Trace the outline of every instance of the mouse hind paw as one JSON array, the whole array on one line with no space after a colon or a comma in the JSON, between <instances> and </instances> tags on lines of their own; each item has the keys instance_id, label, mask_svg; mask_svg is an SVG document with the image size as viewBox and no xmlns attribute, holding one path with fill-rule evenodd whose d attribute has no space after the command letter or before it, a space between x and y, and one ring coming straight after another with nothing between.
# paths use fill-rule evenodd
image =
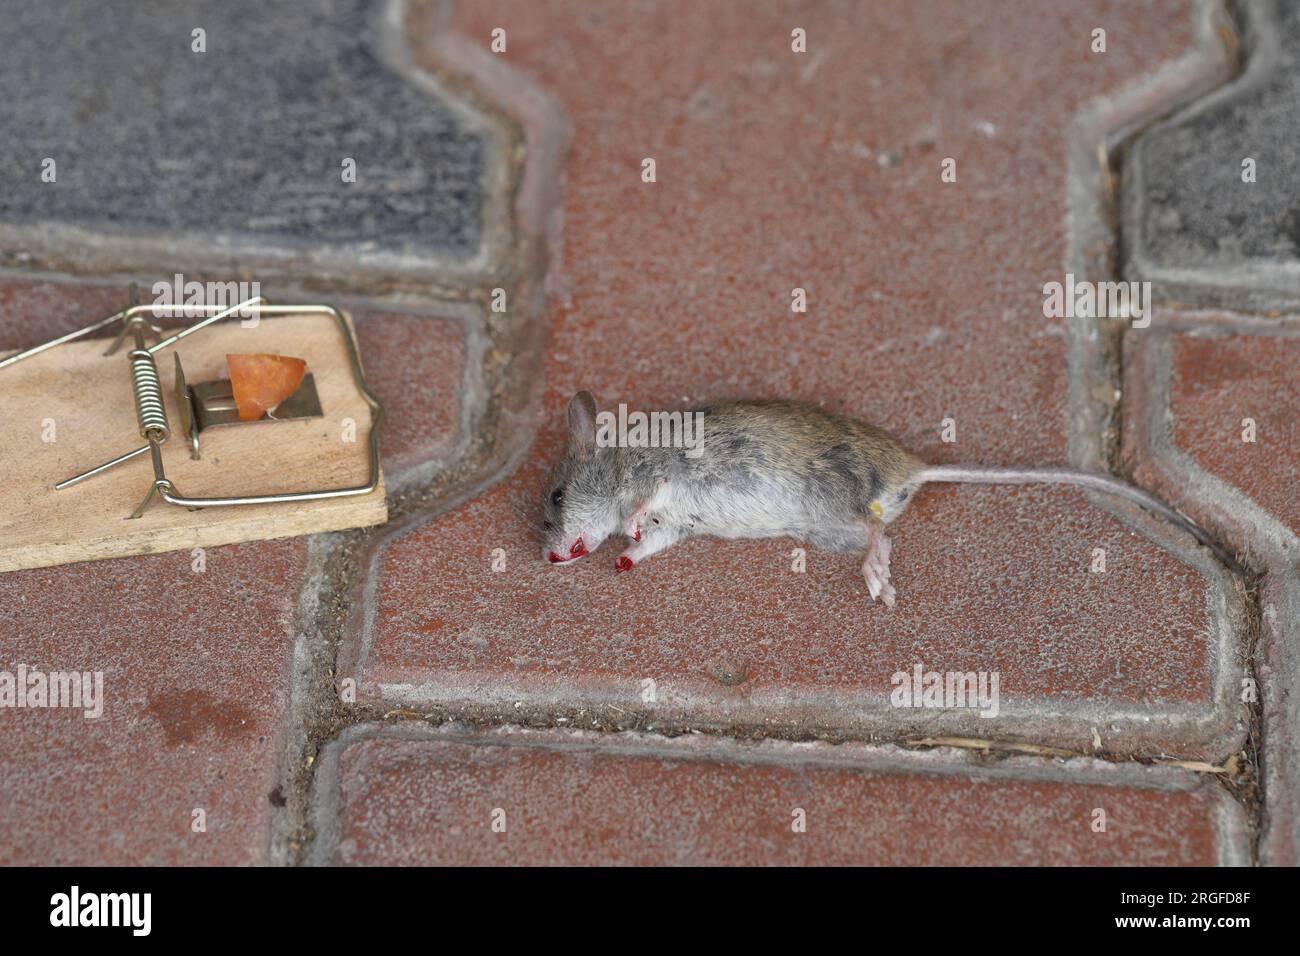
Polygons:
<instances>
[{"instance_id":1,"label":"mouse hind paw","mask_svg":"<svg viewBox=\"0 0 1300 956\"><path fill-rule=\"evenodd\" d=\"M877 525L871 522L868 526L868 548L862 567L863 576L872 600L882 600L885 605L892 608L895 604L896 592L890 580L890 556L892 549L890 540Z\"/></svg>"}]
</instances>

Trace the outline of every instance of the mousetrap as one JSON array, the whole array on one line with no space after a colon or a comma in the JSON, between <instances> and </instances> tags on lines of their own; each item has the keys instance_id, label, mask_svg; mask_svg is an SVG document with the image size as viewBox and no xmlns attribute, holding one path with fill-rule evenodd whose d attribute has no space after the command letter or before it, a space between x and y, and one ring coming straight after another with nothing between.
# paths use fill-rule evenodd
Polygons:
<instances>
[{"instance_id":1,"label":"mousetrap","mask_svg":"<svg viewBox=\"0 0 1300 956\"><path fill-rule=\"evenodd\" d=\"M378 441L384 409L366 385L350 317L330 305L269 304L259 297L234 305L134 305L81 329L0 360L0 572L136 554L180 550L380 524L388 519ZM166 332L154 322L198 316L194 323ZM112 344L88 337L107 330L117 332Z\"/></svg>"}]
</instances>

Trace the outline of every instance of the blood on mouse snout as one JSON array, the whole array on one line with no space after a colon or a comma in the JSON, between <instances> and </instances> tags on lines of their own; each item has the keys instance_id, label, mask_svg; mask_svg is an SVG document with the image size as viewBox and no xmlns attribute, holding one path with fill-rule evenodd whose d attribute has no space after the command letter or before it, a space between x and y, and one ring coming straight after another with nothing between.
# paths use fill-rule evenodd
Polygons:
<instances>
[{"instance_id":1,"label":"blood on mouse snout","mask_svg":"<svg viewBox=\"0 0 1300 956\"><path fill-rule=\"evenodd\" d=\"M570 549L569 557L563 557L554 551L549 552L547 556L550 563L564 563L571 560L585 556L589 553L582 538L578 538Z\"/></svg>"}]
</instances>

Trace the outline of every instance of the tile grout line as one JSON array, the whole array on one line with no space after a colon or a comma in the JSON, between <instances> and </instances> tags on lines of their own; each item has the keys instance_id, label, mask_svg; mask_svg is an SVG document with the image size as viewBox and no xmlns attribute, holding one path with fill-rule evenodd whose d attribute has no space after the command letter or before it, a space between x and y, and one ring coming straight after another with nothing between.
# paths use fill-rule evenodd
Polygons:
<instances>
[{"instance_id":1,"label":"tile grout line","mask_svg":"<svg viewBox=\"0 0 1300 956\"><path fill-rule=\"evenodd\" d=\"M457 505L516 469L531 443L540 382L534 374L541 362L540 333L544 323L546 279L558 258L559 184L568 136L567 122L554 101L512 70L474 57L479 52L447 29L449 3L420 4L418 13L433 16L439 60L457 71L455 78L435 77L413 66L409 55L402 65L480 116L480 123L497 127L498 149L511 160L506 173L484 191L507 210L505 232L512 248L490 277L513 292L520 306L498 323L487 308L488 291L482 283L468 296L478 308L465 322L467 350L461 417L462 440L442 459L409 468L390 499L390 522L381 529L365 529L334 538L338 546L322 545L329 553L306 586L314 592L302 601L294 658L304 662L304 673L294 682L290 738L281 774L286 807L275 820L269 859L277 865L299 865L308 860L317 842L318 819L311 814L319 784L316 759L334 739L371 715L340 700L337 671L350 619L371 612L370 594L379 584L372 570L375 543ZM406 0L390 0L386 22L390 43L410 47L395 35L409 29L411 10ZM480 86L497 94L495 102L485 102ZM491 354L506 357L488 368ZM522 160L525 141L533 155Z\"/></svg>"},{"instance_id":2,"label":"tile grout line","mask_svg":"<svg viewBox=\"0 0 1300 956\"><path fill-rule=\"evenodd\" d=\"M1204 792L1217 835L1232 831L1237 804L1219 788L1208 789L1200 779L1175 768L1127 763L1113 764L1085 755L1047 761L1020 753L993 758L943 746L921 750L884 743L800 743L767 738L753 740L686 734L671 738L641 731L605 732L556 727L528 728L510 724L483 726L452 721L439 726L371 721L349 726L324 747L310 811L318 838L310 849L309 865L329 865L340 836L338 810L342 784L341 761L349 747L372 740L489 748L500 747L567 755L594 755L810 770L837 770L880 775L906 773L989 782L1012 780L1101 787L1130 787L1157 792ZM1241 865L1242 859L1232 840L1218 841L1219 865Z\"/></svg>"},{"instance_id":3,"label":"tile grout line","mask_svg":"<svg viewBox=\"0 0 1300 956\"><path fill-rule=\"evenodd\" d=\"M1167 117L1194 107L1240 80L1252 66L1241 56L1241 41L1246 25L1242 22L1243 9L1213 0L1201 0L1197 14L1201 48L1214 41L1208 37L1217 32L1222 43L1225 71L1212 86L1178 102L1163 116L1152 116L1137 129L1131 129L1106 149L1108 192L1108 217L1113 233L1110 268L1098 277L1125 281L1126 224L1122 186L1125 162L1140 135ZM1246 815L1247 845L1239 854L1220 839L1220 849L1225 864L1260 866L1260 847L1264 814L1263 778L1259 771L1263 723L1263 702L1257 697L1254 702L1244 702L1247 719L1246 736L1240 752L1245 759L1244 775L1217 779L1222 792ZM1125 369L1133 331L1120 323L1109 331L1110 345L1106 369L1116 397L1110 425L1102 439L1108 470L1126 476L1122 456L1125 422ZM1237 635L1244 678L1259 684L1256 658L1260 629L1259 589L1263 574L1252 562L1242 561L1244 572L1242 598L1246 617ZM1147 403L1147 414L1168 413L1168 363L1158 362L1157 401ZM1228 821L1217 814L1214 827L1221 835L1229 829ZM1151 332L1167 347L1167 330L1158 327ZM1168 306L1170 302L1147 302L1148 322L1156 305ZM1218 529L1215 537L1228 540Z\"/></svg>"}]
</instances>

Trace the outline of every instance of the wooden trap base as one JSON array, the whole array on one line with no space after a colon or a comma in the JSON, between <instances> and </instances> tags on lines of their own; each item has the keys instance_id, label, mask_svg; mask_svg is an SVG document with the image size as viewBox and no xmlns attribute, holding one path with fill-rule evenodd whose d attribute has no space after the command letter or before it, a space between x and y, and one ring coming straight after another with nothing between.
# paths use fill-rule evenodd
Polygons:
<instances>
[{"instance_id":1,"label":"wooden trap base","mask_svg":"<svg viewBox=\"0 0 1300 956\"><path fill-rule=\"evenodd\" d=\"M153 469L147 454L58 492L53 485L144 444L139 435L128 360L129 342L114 356L102 356L111 339L93 339L58 346L0 372L0 572L139 554L181 550L381 524L388 519L383 482L370 494L334 499L189 510L155 499L139 519L128 519L153 483ZM338 322L327 315L306 314L264 318L253 328L242 328L237 318L218 323L156 354L172 435L163 447L166 475L182 493L191 497L266 494L356 486L368 482L370 410L355 384ZM174 352L179 352L189 385L223 378L226 353L273 353L303 358L315 380L324 417L297 421L267 421L209 428L200 433L202 459L192 460L174 393ZM167 321L176 327L195 320Z\"/></svg>"}]
</instances>

